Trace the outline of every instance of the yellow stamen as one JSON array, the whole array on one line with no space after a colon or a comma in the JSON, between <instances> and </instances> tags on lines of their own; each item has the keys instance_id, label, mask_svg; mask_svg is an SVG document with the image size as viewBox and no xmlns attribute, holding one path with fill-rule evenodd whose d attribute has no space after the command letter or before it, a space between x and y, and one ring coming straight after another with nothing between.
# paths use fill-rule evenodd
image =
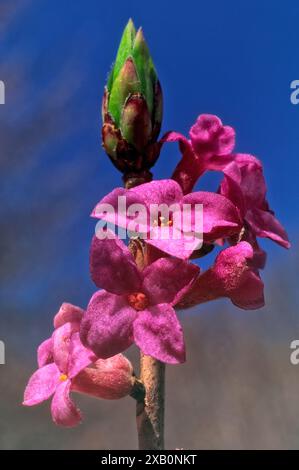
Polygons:
<instances>
[{"instance_id":1,"label":"yellow stamen","mask_svg":"<svg viewBox=\"0 0 299 470\"><path fill-rule=\"evenodd\" d=\"M156 227L161 227L172 226L173 224L173 220L171 219L167 219L163 216L159 216L158 219L154 220L153 222L153 226Z\"/></svg>"},{"instance_id":2,"label":"yellow stamen","mask_svg":"<svg viewBox=\"0 0 299 470\"><path fill-rule=\"evenodd\" d=\"M60 382L61 380L62 382L67 380L68 378L69 377L65 374L61 374L59 378Z\"/></svg>"}]
</instances>

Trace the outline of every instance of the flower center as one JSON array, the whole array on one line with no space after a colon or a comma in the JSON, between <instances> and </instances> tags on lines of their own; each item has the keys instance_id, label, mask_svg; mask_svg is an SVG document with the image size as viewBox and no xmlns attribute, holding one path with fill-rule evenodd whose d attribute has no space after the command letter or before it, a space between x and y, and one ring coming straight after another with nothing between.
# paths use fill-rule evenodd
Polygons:
<instances>
[{"instance_id":1,"label":"flower center","mask_svg":"<svg viewBox=\"0 0 299 470\"><path fill-rule=\"evenodd\" d=\"M169 227L173 226L173 217L171 213L168 218L165 217L160 215L159 214L158 219L154 220L153 225L155 227L165 227L169 226Z\"/></svg>"},{"instance_id":2,"label":"flower center","mask_svg":"<svg viewBox=\"0 0 299 470\"><path fill-rule=\"evenodd\" d=\"M138 293L135 293L128 295L128 302L131 307L138 311L144 310L147 307L149 303L148 299L145 294L141 292L136 292Z\"/></svg>"},{"instance_id":3,"label":"flower center","mask_svg":"<svg viewBox=\"0 0 299 470\"><path fill-rule=\"evenodd\" d=\"M59 378L60 382L61 380L62 382L67 380L68 378L69 377L65 374L61 374Z\"/></svg>"}]
</instances>

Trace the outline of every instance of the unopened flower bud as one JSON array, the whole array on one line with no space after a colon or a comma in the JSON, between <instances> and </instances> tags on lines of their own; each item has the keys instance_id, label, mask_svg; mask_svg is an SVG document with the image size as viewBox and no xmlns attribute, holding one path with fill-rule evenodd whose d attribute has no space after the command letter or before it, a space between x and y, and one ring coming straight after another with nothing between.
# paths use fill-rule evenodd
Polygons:
<instances>
[{"instance_id":1,"label":"unopened flower bud","mask_svg":"<svg viewBox=\"0 0 299 470\"><path fill-rule=\"evenodd\" d=\"M163 108L162 90L141 28L136 32L133 22L129 20L122 37L115 63L112 69L105 88L102 107L103 126L102 131L103 146L113 163L124 175L125 179L129 175L143 175L145 181L150 178L149 170L157 160L160 150L160 145L157 141L161 127Z\"/></svg>"},{"instance_id":2,"label":"unopened flower bud","mask_svg":"<svg viewBox=\"0 0 299 470\"><path fill-rule=\"evenodd\" d=\"M72 386L72 390L81 393L104 399L119 399L128 395L131 393L135 380L133 373L133 368L131 363L126 357L121 354L119 354L108 359L99 359L93 364L82 371L73 379Z\"/></svg>"}]
</instances>

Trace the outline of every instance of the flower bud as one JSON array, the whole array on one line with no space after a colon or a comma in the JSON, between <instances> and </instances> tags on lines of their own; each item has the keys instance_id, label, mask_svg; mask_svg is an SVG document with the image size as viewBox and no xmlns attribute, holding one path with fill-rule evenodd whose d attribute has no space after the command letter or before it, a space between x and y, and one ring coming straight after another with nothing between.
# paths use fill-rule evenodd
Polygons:
<instances>
[{"instance_id":1,"label":"flower bud","mask_svg":"<svg viewBox=\"0 0 299 470\"><path fill-rule=\"evenodd\" d=\"M72 390L81 393L104 399L119 399L128 395L131 393L135 380L133 373L133 368L131 362L124 356L121 353L108 359L98 359L95 363L81 371L72 381Z\"/></svg>"},{"instance_id":2,"label":"flower bud","mask_svg":"<svg viewBox=\"0 0 299 470\"><path fill-rule=\"evenodd\" d=\"M155 164L160 152L160 145L157 141L161 127L163 108L162 90L141 28L136 32L133 22L129 20L122 37L115 62L108 79L103 98L102 109L103 126L102 133L103 147L115 166L125 175L143 175L145 180L150 179L149 169Z\"/></svg>"}]
</instances>

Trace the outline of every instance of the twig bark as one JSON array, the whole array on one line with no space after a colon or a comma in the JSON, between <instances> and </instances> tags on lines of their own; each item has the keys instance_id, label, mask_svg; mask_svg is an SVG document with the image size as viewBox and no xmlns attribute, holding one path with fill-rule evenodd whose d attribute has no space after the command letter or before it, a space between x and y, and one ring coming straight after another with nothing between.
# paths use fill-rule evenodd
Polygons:
<instances>
[{"instance_id":1,"label":"twig bark","mask_svg":"<svg viewBox=\"0 0 299 470\"><path fill-rule=\"evenodd\" d=\"M137 403L136 413L139 449L144 450L164 450L164 407L165 385L165 364L149 356L143 355L141 352L140 359L140 378L145 387L146 393L145 400Z\"/></svg>"}]
</instances>

